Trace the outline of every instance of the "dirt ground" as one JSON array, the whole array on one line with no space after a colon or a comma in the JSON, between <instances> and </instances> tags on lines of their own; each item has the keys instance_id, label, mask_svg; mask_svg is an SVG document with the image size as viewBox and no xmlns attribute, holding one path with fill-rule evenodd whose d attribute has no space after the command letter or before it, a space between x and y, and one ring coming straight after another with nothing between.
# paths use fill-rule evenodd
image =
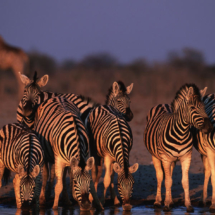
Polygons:
<instances>
[{"instance_id":1,"label":"dirt ground","mask_svg":"<svg viewBox=\"0 0 215 215\"><path fill-rule=\"evenodd\" d=\"M135 84L134 86L134 91L131 97L131 108L134 114L134 118L130 124L133 134L133 147L130 153L130 164L139 163L140 166L138 170L134 175L135 182L133 196L132 194L133 203L137 204L147 202L153 203L156 193L156 177L150 153L147 150L143 142L143 135L147 111L153 106L154 99L141 96L141 94L135 94ZM16 81L8 76L1 80L0 84L0 127L6 124L16 122L16 110L18 102L16 88ZM193 148L193 153L189 176L191 202L196 205L200 199L202 191L204 178L203 171L203 166L198 152ZM177 163L173 173L173 179L172 194L175 202L183 202L184 197L181 182L181 170L180 163ZM14 195L12 182L12 178L10 183L0 189L0 204L7 202L9 198L12 198L14 203ZM91 96L96 102L104 103L105 99L105 93L99 92L98 94L90 93L85 96ZM165 189L163 183L162 191L164 200ZM211 197L211 185L210 183L208 192ZM163 103L167 103L168 101L163 100ZM50 88L53 89L53 82ZM8 81L9 84L5 86ZM45 88L49 90L49 87Z\"/></svg>"}]
</instances>

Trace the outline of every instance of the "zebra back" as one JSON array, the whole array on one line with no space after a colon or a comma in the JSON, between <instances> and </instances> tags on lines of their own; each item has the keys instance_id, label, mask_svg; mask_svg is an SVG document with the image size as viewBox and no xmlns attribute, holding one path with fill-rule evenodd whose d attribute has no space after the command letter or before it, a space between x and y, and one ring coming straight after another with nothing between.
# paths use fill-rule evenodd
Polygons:
<instances>
[{"instance_id":1,"label":"zebra back","mask_svg":"<svg viewBox=\"0 0 215 215\"><path fill-rule=\"evenodd\" d=\"M35 130L39 137L41 141L43 147L45 151L45 154L50 162L54 162L54 154L57 154L63 158L69 165L71 157L74 156L81 161L86 159L88 155L88 146L89 142L86 130L83 124L81 119L79 110L74 104L70 102L66 99L62 97L54 97L43 102L39 107L36 114L35 121Z\"/></svg>"},{"instance_id":2,"label":"zebra back","mask_svg":"<svg viewBox=\"0 0 215 215\"><path fill-rule=\"evenodd\" d=\"M97 149L97 153L100 157L104 157L108 153L114 160L120 164L121 168L124 168L127 173L129 165L129 153L132 147L133 143L133 139L131 129L127 122L122 115L118 114L118 111L113 107L105 105L100 105L91 112L89 116L88 125L89 131L93 137L93 143Z\"/></svg>"},{"instance_id":3,"label":"zebra back","mask_svg":"<svg viewBox=\"0 0 215 215\"><path fill-rule=\"evenodd\" d=\"M37 177L39 173L42 168L44 160L43 161L44 156L42 148L38 139L35 133L21 124L18 123L10 124L4 126L0 131L0 144L1 156L0 158L5 167L9 170L19 174L20 178L20 188L15 188L20 190L20 196L22 204L26 200L31 202L35 194L35 188L36 186L37 195L39 195L39 182Z\"/></svg>"}]
</instances>

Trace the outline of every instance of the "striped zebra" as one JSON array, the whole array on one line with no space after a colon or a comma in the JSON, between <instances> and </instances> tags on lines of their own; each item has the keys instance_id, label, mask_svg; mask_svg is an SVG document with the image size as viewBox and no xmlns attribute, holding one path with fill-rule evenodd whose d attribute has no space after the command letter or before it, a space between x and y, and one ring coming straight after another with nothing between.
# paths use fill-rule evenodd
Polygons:
<instances>
[{"instance_id":1,"label":"striped zebra","mask_svg":"<svg viewBox=\"0 0 215 215\"><path fill-rule=\"evenodd\" d=\"M17 110L17 117L18 121L23 121L29 126L33 127L34 125L35 111L40 103L52 97L56 96L60 96L65 98L74 103L80 111L81 117L83 121L87 121L90 111L98 105L89 99L82 96L78 96L74 94L61 94L46 92L42 92L39 87L45 86L46 82L48 76L44 76L38 80L36 77L36 72L32 81L26 76L20 74L20 77L23 83L26 85L24 95L22 101L21 101ZM133 83L126 88L123 82L119 81L118 82L114 82L108 93L106 103L107 105L111 105L117 109L127 120L131 120L133 118L133 114L130 109L130 100L128 96L132 90L133 86ZM30 103L31 108L28 109L27 106L28 103ZM26 111L25 109L29 110L31 111Z\"/></svg>"},{"instance_id":2,"label":"striped zebra","mask_svg":"<svg viewBox=\"0 0 215 215\"><path fill-rule=\"evenodd\" d=\"M208 183L211 176L212 190L212 203L210 207L210 212L215 212L215 133L214 129L209 133L208 134L196 129L192 129L194 136L196 137L194 143L194 147L200 152L204 167L204 177L205 175L203 190L202 200L204 205L206 205L207 193ZM203 101L205 105L205 109L207 114L208 115L210 120L213 125L214 128L215 126L215 99L214 94L210 94L203 97Z\"/></svg>"},{"instance_id":3,"label":"striped zebra","mask_svg":"<svg viewBox=\"0 0 215 215\"><path fill-rule=\"evenodd\" d=\"M40 182L41 175L44 159L43 161L44 156L42 148L38 139L35 133L21 124L15 123L6 125L0 130L0 188L2 185L2 176L7 182L10 176L9 172L11 171L16 173L15 177L13 181L14 188L16 200L17 208L21 208L24 203L30 204L34 201L36 201L36 205L39 206Z\"/></svg>"},{"instance_id":4,"label":"striped zebra","mask_svg":"<svg viewBox=\"0 0 215 215\"><path fill-rule=\"evenodd\" d=\"M58 207L59 196L62 191L63 187L62 181L64 169L67 166L71 167L73 175L73 197L79 204L81 210L89 210L91 206L88 197L90 188L92 188L90 181L91 177L89 171L94 165L94 157L87 158L89 150L88 149L89 141L87 132L81 119L79 111L77 107L66 99L62 97L54 97L43 102L38 108L35 117L35 130L41 142L45 155L46 162L55 163L55 173L57 180L55 188L55 196L53 209L57 209ZM96 200L95 193L91 190L94 200ZM99 203L97 199L97 206Z\"/></svg>"},{"instance_id":5,"label":"striped zebra","mask_svg":"<svg viewBox=\"0 0 215 215\"><path fill-rule=\"evenodd\" d=\"M46 91L41 91L41 88L45 86L47 84L49 77L48 75L44 75L43 77L39 78L37 78L37 72L35 72L33 79L34 80L31 80L26 76L20 73L19 73L21 81L25 85L24 94L22 99L19 103L17 110L17 121L21 123L22 121L32 129L34 128L34 120L35 116L34 115L39 105L46 100L54 97L57 96L63 97L72 102L76 105L80 112L82 120L83 119L84 120L87 116L92 108L97 105L95 102L88 98L86 98L80 95L78 95L71 93L64 93L66 94L57 93Z\"/></svg>"},{"instance_id":6,"label":"striped zebra","mask_svg":"<svg viewBox=\"0 0 215 215\"><path fill-rule=\"evenodd\" d=\"M130 86L126 88L121 81L120 85L115 81L107 97L106 105L101 105L95 108L90 112L87 125L90 138L90 150L91 154L95 159L95 164L92 170L92 177L96 191L97 191L98 182L102 174L102 164L104 160L105 169L104 184L104 189L102 199L102 203L104 204L107 188L110 186L111 195L114 200L115 205L119 204L119 201L115 193L113 181L114 175L113 169L118 175L118 190L123 202L123 210L130 210L132 206L130 204L130 198L132 193L134 181L132 173L136 172L139 166L138 162L129 168L129 154L133 144L132 132L130 127L125 119L130 120L132 119L133 115L130 109L130 100L128 96L132 89ZM115 102L110 102L111 99Z\"/></svg>"},{"instance_id":7,"label":"striped zebra","mask_svg":"<svg viewBox=\"0 0 215 215\"><path fill-rule=\"evenodd\" d=\"M193 138L189 128L192 125L202 131L207 132L211 129L211 123L205 111L204 105L201 99L201 95L205 92L199 90L194 84L184 84L177 93L170 107L169 105L159 105L152 108L148 114L146 127L144 133L144 140L146 147L151 154L156 173L157 181L157 193L155 203L154 202L155 207L160 207L162 199L161 196L161 186L163 178L163 170L165 173L165 185L166 191L164 211L169 211L172 203L173 205L171 190L173 169L177 160L180 160L182 168L182 185L184 189L185 197L185 204L188 212L192 212L193 208L190 203L189 190L188 175L191 159L193 142Z\"/></svg>"}]
</instances>

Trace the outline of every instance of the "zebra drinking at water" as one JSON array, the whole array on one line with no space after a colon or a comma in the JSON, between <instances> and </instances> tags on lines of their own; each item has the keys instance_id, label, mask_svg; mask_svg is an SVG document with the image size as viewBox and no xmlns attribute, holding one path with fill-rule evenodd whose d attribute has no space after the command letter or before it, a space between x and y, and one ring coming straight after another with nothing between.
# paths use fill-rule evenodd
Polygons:
<instances>
[{"instance_id":1,"label":"zebra drinking at water","mask_svg":"<svg viewBox=\"0 0 215 215\"><path fill-rule=\"evenodd\" d=\"M172 203L173 203L171 191L172 181L172 173L176 161L180 159L182 170L182 185L184 189L185 197L185 205L189 212L193 211L190 201L189 192L188 173L190 165L192 152L193 138L189 128L192 125L200 130L204 132L209 132L212 126L206 113L204 105L201 99L201 95L199 89L193 84L184 84L176 94L175 98L172 103L170 109L169 105L159 105L152 108L147 117L147 124L144 133L144 140L146 147L151 154L156 173L157 181L157 193L154 205L160 207L162 199L161 196L161 186L163 178L163 169L165 173L165 182L166 194L164 211L169 211Z\"/></svg>"},{"instance_id":2,"label":"zebra drinking at water","mask_svg":"<svg viewBox=\"0 0 215 215\"><path fill-rule=\"evenodd\" d=\"M195 139L194 143L194 147L200 152L204 167L204 177L205 175L203 190L202 201L203 199L203 204L206 205L207 193L208 184L210 176L211 176L212 189L212 203L210 207L210 212L215 212L215 130L213 129L210 133L206 134L199 130L192 128L193 133L196 138ZM213 125L214 128L215 126L215 96L214 94L210 94L203 97L203 101L205 105L205 109L208 116Z\"/></svg>"},{"instance_id":3,"label":"zebra drinking at water","mask_svg":"<svg viewBox=\"0 0 215 215\"><path fill-rule=\"evenodd\" d=\"M134 181L132 174L137 171L138 167L137 163L130 167L129 166L129 154L133 144L132 133L130 127L125 119L130 120L134 117L130 109L130 100L128 96L132 90L133 84L126 88L122 82L114 82L112 87L109 92L106 103L108 105L101 105L95 108L90 112L87 126L90 138L90 150L91 154L95 159L95 165L92 170L92 178L95 185L95 189L97 190L98 183L102 173L102 164L104 159L105 172L104 181L104 189L102 199L102 203L104 203L107 189L110 185L111 192L111 196L114 200L115 205L119 204L119 201L114 191L113 179L114 175L113 169L118 175L118 190L123 202L123 210L130 210L132 206L130 204L130 198L132 193Z\"/></svg>"},{"instance_id":4,"label":"zebra drinking at water","mask_svg":"<svg viewBox=\"0 0 215 215\"><path fill-rule=\"evenodd\" d=\"M21 124L15 123L6 125L0 130L0 188L2 185L2 176L7 182L10 176L10 170L16 173L15 177L13 181L15 193L17 208L21 208L23 203L31 204L34 199L39 207L40 182L41 175L44 159L43 161L44 156L42 148L38 139L35 133Z\"/></svg>"}]
</instances>

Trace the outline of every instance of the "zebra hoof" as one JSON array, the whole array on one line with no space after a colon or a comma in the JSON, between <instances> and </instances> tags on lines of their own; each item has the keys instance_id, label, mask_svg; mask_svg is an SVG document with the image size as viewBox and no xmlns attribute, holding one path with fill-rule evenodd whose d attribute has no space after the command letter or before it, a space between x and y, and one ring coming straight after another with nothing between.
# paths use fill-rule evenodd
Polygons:
<instances>
[{"instance_id":1,"label":"zebra hoof","mask_svg":"<svg viewBox=\"0 0 215 215\"><path fill-rule=\"evenodd\" d=\"M163 210L164 212L168 212L172 209L168 206L164 206Z\"/></svg>"},{"instance_id":2,"label":"zebra hoof","mask_svg":"<svg viewBox=\"0 0 215 215\"><path fill-rule=\"evenodd\" d=\"M58 206L53 206L52 209L54 210L58 210Z\"/></svg>"},{"instance_id":3,"label":"zebra hoof","mask_svg":"<svg viewBox=\"0 0 215 215\"><path fill-rule=\"evenodd\" d=\"M215 207L210 206L209 211L211 213L215 213Z\"/></svg>"},{"instance_id":4,"label":"zebra hoof","mask_svg":"<svg viewBox=\"0 0 215 215\"><path fill-rule=\"evenodd\" d=\"M156 209L160 209L161 208L161 204L159 203L154 203L154 208Z\"/></svg>"},{"instance_id":5,"label":"zebra hoof","mask_svg":"<svg viewBox=\"0 0 215 215\"><path fill-rule=\"evenodd\" d=\"M187 212L192 213L190 212L194 212L194 210L192 206L191 205L187 207Z\"/></svg>"}]
</instances>

